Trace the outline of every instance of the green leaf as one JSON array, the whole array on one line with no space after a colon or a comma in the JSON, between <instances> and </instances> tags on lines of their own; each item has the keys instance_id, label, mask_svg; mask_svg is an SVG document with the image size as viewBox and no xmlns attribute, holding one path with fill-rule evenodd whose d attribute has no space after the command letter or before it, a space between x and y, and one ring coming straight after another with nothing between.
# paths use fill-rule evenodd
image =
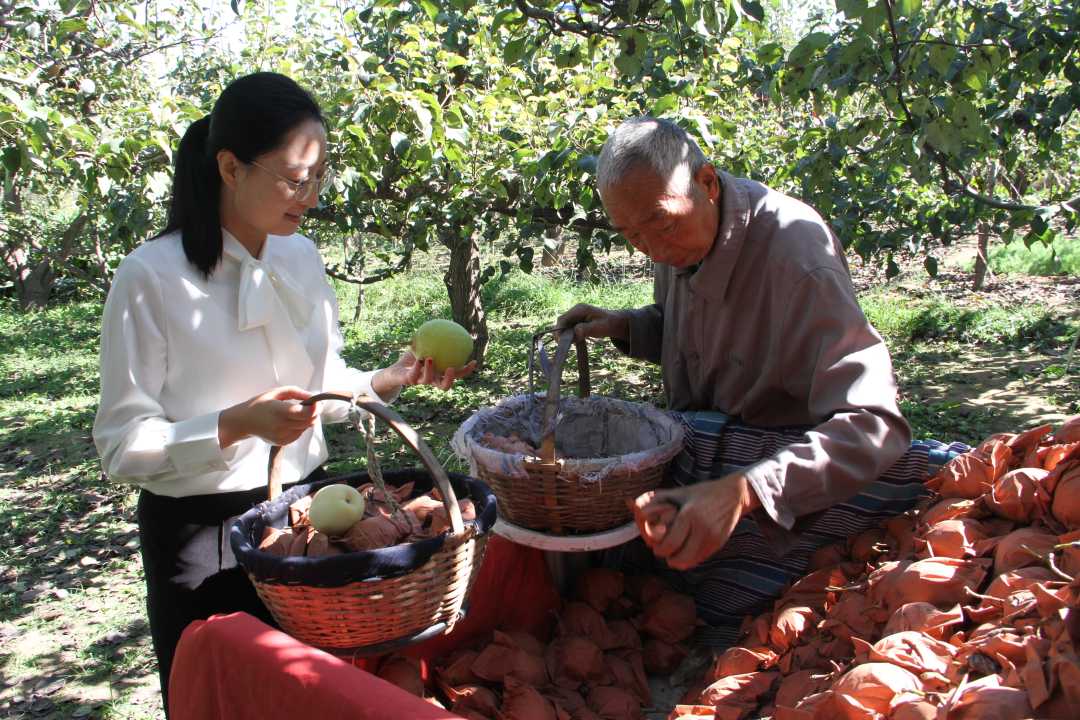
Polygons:
<instances>
[{"instance_id":1,"label":"green leaf","mask_svg":"<svg viewBox=\"0 0 1080 720\"><path fill-rule=\"evenodd\" d=\"M770 65L783 57L784 53L783 47L780 43L770 42L759 47L756 52L756 58L759 63L765 65Z\"/></svg>"},{"instance_id":2,"label":"green leaf","mask_svg":"<svg viewBox=\"0 0 1080 720\"><path fill-rule=\"evenodd\" d=\"M412 97L406 97L405 104L411 108L414 114L423 140L428 144L431 140L433 131L432 122L432 112L419 99Z\"/></svg>"},{"instance_id":3,"label":"green leaf","mask_svg":"<svg viewBox=\"0 0 1080 720\"><path fill-rule=\"evenodd\" d=\"M868 5L867 0L836 0L835 4L838 11L844 13L846 17L853 20L861 17L866 10Z\"/></svg>"},{"instance_id":4,"label":"green leaf","mask_svg":"<svg viewBox=\"0 0 1080 720\"><path fill-rule=\"evenodd\" d=\"M909 108L914 116L919 117L927 117L931 111L932 105L929 99L921 95L910 98L908 104Z\"/></svg>"},{"instance_id":5,"label":"green leaf","mask_svg":"<svg viewBox=\"0 0 1080 720\"><path fill-rule=\"evenodd\" d=\"M511 65L516 64L524 55L527 37L523 36L511 40L503 47L503 59L506 64Z\"/></svg>"},{"instance_id":6,"label":"green leaf","mask_svg":"<svg viewBox=\"0 0 1080 720\"><path fill-rule=\"evenodd\" d=\"M635 29L631 28L621 32L619 39L619 44L621 52L626 55L635 56L639 58L643 57L648 47L648 39L645 34Z\"/></svg>"},{"instance_id":7,"label":"green leaf","mask_svg":"<svg viewBox=\"0 0 1080 720\"><path fill-rule=\"evenodd\" d=\"M451 53L446 61L446 69L453 69L460 66L466 66L469 62L467 58L455 53Z\"/></svg>"},{"instance_id":8,"label":"green leaf","mask_svg":"<svg viewBox=\"0 0 1080 720\"><path fill-rule=\"evenodd\" d=\"M742 15L750 18L758 22L763 22L765 14L762 5L756 0L732 0Z\"/></svg>"},{"instance_id":9,"label":"green leaf","mask_svg":"<svg viewBox=\"0 0 1080 720\"><path fill-rule=\"evenodd\" d=\"M879 4L866 8L861 17L861 25L863 32L872 35L885 25L887 17L887 12L883 3L879 1Z\"/></svg>"},{"instance_id":10,"label":"green leaf","mask_svg":"<svg viewBox=\"0 0 1080 720\"><path fill-rule=\"evenodd\" d=\"M986 77L982 72L974 67L969 67L967 72L964 73L963 81L966 86L977 92L981 92L986 87Z\"/></svg>"},{"instance_id":11,"label":"green leaf","mask_svg":"<svg viewBox=\"0 0 1080 720\"><path fill-rule=\"evenodd\" d=\"M435 22L439 12L439 9L436 3L431 0L418 0L424 12L431 21Z\"/></svg>"},{"instance_id":12,"label":"green leaf","mask_svg":"<svg viewBox=\"0 0 1080 720\"><path fill-rule=\"evenodd\" d=\"M699 115L692 118L702 139L709 148L713 148L715 146L716 140L712 132L708 121L706 118Z\"/></svg>"},{"instance_id":13,"label":"green leaf","mask_svg":"<svg viewBox=\"0 0 1080 720\"><path fill-rule=\"evenodd\" d=\"M669 0L669 4L671 8L672 14L676 21L683 26L688 26L687 13L682 0Z\"/></svg>"},{"instance_id":14,"label":"green leaf","mask_svg":"<svg viewBox=\"0 0 1080 720\"><path fill-rule=\"evenodd\" d=\"M556 53L555 62L558 68L563 69L575 67L581 63L583 58L580 44L576 44L567 49L560 48Z\"/></svg>"},{"instance_id":15,"label":"green leaf","mask_svg":"<svg viewBox=\"0 0 1080 720\"><path fill-rule=\"evenodd\" d=\"M955 128L945 118L939 118L928 124L925 130L925 137L928 143L936 150L949 154L957 154L961 139Z\"/></svg>"},{"instance_id":16,"label":"green leaf","mask_svg":"<svg viewBox=\"0 0 1080 720\"><path fill-rule=\"evenodd\" d=\"M579 157L576 164L577 169L589 175L595 175L597 167L598 156L589 154Z\"/></svg>"},{"instance_id":17,"label":"green leaf","mask_svg":"<svg viewBox=\"0 0 1080 720\"><path fill-rule=\"evenodd\" d=\"M399 131L395 131L391 133L391 145L393 148L396 155L400 157L404 155L411 145L411 142L407 135Z\"/></svg>"},{"instance_id":18,"label":"green leaf","mask_svg":"<svg viewBox=\"0 0 1080 720\"><path fill-rule=\"evenodd\" d=\"M465 155L457 145L448 144L442 147L442 151L446 158L455 164L460 166L465 162Z\"/></svg>"},{"instance_id":19,"label":"green leaf","mask_svg":"<svg viewBox=\"0 0 1080 720\"><path fill-rule=\"evenodd\" d=\"M895 6L898 17L909 18L921 11L922 5L922 0L896 0Z\"/></svg>"},{"instance_id":20,"label":"green leaf","mask_svg":"<svg viewBox=\"0 0 1080 720\"><path fill-rule=\"evenodd\" d=\"M97 140L91 132L81 125L73 125L65 129L68 135L88 147L92 147L96 144Z\"/></svg>"},{"instance_id":21,"label":"green leaf","mask_svg":"<svg viewBox=\"0 0 1080 720\"><path fill-rule=\"evenodd\" d=\"M798 64L802 61L828 46L834 37L831 34L823 32L812 32L803 38L791 51L788 62Z\"/></svg>"},{"instance_id":22,"label":"green leaf","mask_svg":"<svg viewBox=\"0 0 1080 720\"><path fill-rule=\"evenodd\" d=\"M500 11L496 14L491 24L490 33L492 37L497 37L498 29L504 25L508 25L515 24L522 19L516 8L509 8Z\"/></svg>"},{"instance_id":23,"label":"green leaf","mask_svg":"<svg viewBox=\"0 0 1080 720\"><path fill-rule=\"evenodd\" d=\"M444 129L444 135L447 140L462 146L468 146L469 132L467 128L463 127L457 128L448 127Z\"/></svg>"},{"instance_id":24,"label":"green leaf","mask_svg":"<svg viewBox=\"0 0 1080 720\"><path fill-rule=\"evenodd\" d=\"M614 64L621 74L628 76L633 76L638 74L642 68L642 63L639 57L622 53L616 57Z\"/></svg>"},{"instance_id":25,"label":"green leaf","mask_svg":"<svg viewBox=\"0 0 1080 720\"><path fill-rule=\"evenodd\" d=\"M78 18L68 18L57 23L54 31L57 36L62 36L70 33L81 32L87 30L87 22Z\"/></svg>"},{"instance_id":26,"label":"green leaf","mask_svg":"<svg viewBox=\"0 0 1080 720\"><path fill-rule=\"evenodd\" d=\"M983 128L983 120L972 103L963 98L955 98L950 116L953 123L966 139L974 139L975 134L980 134Z\"/></svg>"},{"instance_id":27,"label":"green leaf","mask_svg":"<svg viewBox=\"0 0 1080 720\"><path fill-rule=\"evenodd\" d=\"M947 78L952 64L956 56L956 49L951 46L936 44L930 47L928 61L930 65L939 76L943 78Z\"/></svg>"},{"instance_id":28,"label":"green leaf","mask_svg":"<svg viewBox=\"0 0 1080 720\"><path fill-rule=\"evenodd\" d=\"M22 152L18 145L3 148L2 156L3 165L8 173L12 174L18 171L22 163Z\"/></svg>"},{"instance_id":29,"label":"green leaf","mask_svg":"<svg viewBox=\"0 0 1080 720\"><path fill-rule=\"evenodd\" d=\"M645 34L635 29L631 28L623 31L619 38L620 53L615 60L615 65L623 75L633 76L641 71L643 58L648 47L648 39Z\"/></svg>"},{"instance_id":30,"label":"green leaf","mask_svg":"<svg viewBox=\"0 0 1080 720\"><path fill-rule=\"evenodd\" d=\"M656 117L660 117L670 110L678 107L678 96L672 93L664 96L660 98L654 103L650 114Z\"/></svg>"}]
</instances>

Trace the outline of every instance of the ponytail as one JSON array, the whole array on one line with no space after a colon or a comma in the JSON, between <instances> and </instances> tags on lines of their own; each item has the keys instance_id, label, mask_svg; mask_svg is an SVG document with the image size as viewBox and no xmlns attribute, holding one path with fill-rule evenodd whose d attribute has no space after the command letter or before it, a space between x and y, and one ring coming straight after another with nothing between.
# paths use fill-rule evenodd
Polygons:
<instances>
[{"instance_id":1,"label":"ponytail","mask_svg":"<svg viewBox=\"0 0 1080 720\"><path fill-rule=\"evenodd\" d=\"M221 259L223 244L220 215L220 202L221 180L215 157L210 157L208 149L211 115L192 123L185 133L176 152L172 197L165 228L161 236L180 229L186 258L207 278Z\"/></svg>"}]
</instances>

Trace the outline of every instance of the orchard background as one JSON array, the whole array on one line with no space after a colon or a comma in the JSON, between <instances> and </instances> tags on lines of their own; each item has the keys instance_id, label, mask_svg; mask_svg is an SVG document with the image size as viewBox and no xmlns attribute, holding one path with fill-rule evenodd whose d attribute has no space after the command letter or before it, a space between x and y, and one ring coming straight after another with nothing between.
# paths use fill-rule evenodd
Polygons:
<instances>
[{"instance_id":1,"label":"orchard background","mask_svg":"<svg viewBox=\"0 0 1080 720\"><path fill-rule=\"evenodd\" d=\"M102 304L117 262L163 224L173 149L189 123L204 115L229 79L259 69L286 73L311 90L324 106L337 182L301 230L319 242L340 297L350 363L366 368L391 362L423 319L450 316L474 332L484 369L449 394L409 389L397 405L453 467L448 436L472 411L527 388L527 338L576 301L628 307L649 301L650 266L610 231L594 190L595 157L609 130L626 116L648 113L673 119L694 135L717 166L803 198L826 216L846 246L863 309L890 343L901 388L901 403L918 436L967 441L1080 413L1080 238L1080 10L1074 2L926 0L600 0L199 2L0 1L0 514L8 523L0 538L0 716L157 718L157 680L145 622L132 490L102 479L90 435L97 394L97 342ZM659 403L659 374L597 344L592 353L598 392ZM356 466L362 453L355 435L334 431L331 471ZM378 448L386 463L412 463L391 437Z\"/></svg>"}]
</instances>

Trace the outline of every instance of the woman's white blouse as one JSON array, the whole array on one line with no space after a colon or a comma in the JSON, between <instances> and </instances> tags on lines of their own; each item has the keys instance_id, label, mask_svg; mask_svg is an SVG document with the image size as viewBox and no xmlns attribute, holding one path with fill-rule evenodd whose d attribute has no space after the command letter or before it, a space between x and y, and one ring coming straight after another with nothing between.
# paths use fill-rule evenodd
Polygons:
<instances>
[{"instance_id":1,"label":"woman's white blouse","mask_svg":"<svg viewBox=\"0 0 1080 720\"><path fill-rule=\"evenodd\" d=\"M104 310L101 341L101 399L92 433L107 475L116 481L136 484L157 494L175 497L245 490L266 486L269 443L250 437L222 450L217 436L220 411L279 386L292 385L317 393L324 390L371 393L372 373L347 368L340 354L343 343L338 324L338 305L316 246L304 236L269 236L258 260L224 230L223 258L208 280L185 258L179 231L148 242L127 256L117 270ZM320 422L282 450L281 465L284 483L302 479L328 457ZM344 403L319 403L322 422L343 421L347 409Z\"/></svg>"}]
</instances>

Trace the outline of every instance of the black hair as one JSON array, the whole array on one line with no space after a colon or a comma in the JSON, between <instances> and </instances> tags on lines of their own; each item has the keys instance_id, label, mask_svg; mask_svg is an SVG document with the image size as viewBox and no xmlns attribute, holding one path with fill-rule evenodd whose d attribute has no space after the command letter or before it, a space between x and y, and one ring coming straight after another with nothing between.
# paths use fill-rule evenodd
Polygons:
<instances>
[{"instance_id":1,"label":"black hair","mask_svg":"<svg viewBox=\"0 0 1080 720\"><path fill-rule=\"evenodd\" d=\"M158 237L180 229L186 258L208 277L221 259L223 247L220 212L221 178L217 163L217 153L222 150L231 150L241 162L248 163L281 145L288 134L305 120L313 119L325 124L320 108L311 95L290 78L277 73L259 72L240 77L229 84L216 101L211 114L191 124L181 140L176 152L172 194L165 227Z\"/></svg>"}]
</instances>

